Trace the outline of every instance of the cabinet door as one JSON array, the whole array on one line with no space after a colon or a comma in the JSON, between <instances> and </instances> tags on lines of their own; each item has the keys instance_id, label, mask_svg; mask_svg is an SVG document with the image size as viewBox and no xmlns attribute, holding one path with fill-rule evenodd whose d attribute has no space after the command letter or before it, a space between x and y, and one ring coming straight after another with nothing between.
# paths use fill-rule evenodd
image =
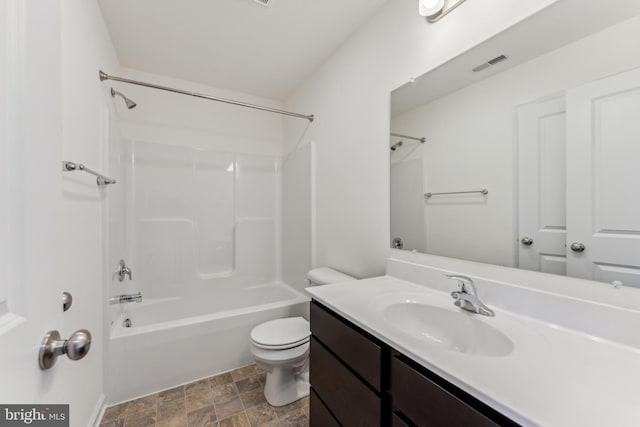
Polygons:
<instances>
[{"instance_id":1,"label":"cabinet door","mask_svg":"<svg viewBox=\"0 0 640 427\"><path fill-rule=\"evenodd\" d=\"M355 326L347 323L314 301L310 306L311 322L311 329L313 336L327 347L346 365L372 386L376 391L380 392L382 385L381 371L382 365L382 349L380 344L374 342L357 330Z\"/></svg>"},{"instance_id":2,"label":"cabinet door","mask_svg":"<svg viewBox=\"0 0 640 427\"><path fill-rule=\"evenodd\" d=\"M519 267L530 270L566 275L566 214L565 210L566 200L566 158L565 102L563 97L525 105L517 109L518 179L518 214L519 218L518 248ZM533 239L531 244L522 243L522 239Z\"/></svg>"},{"instance_id":3,"label":"cabinet door","mask_svg":"<svg viewBox=\"0 0 640 427\"><path fill-rule=\"evenodd\" d=\"M333 355L318 341L312 336L310 343L310 378L312 387L320 398L335 417L342 425L352 427L373 427L381 425L382 404L380 398Z\"/></svg>"},{"instance_id":4,"label":"cabinet door","mask_svg":"<svg viewBox=\"0 0 640 427\"><path fill-rule=\"evenodd\" d=\"M339 427L341 426L318 396L313 387L310 391L310 427Z\"/></svg>"},{"instance_id":5,"label":"cabinet door","mask_svg":"<svg viewBox=\"0 0 640 427\"><path fill-rule=\"evenodd\" d=\"M640 68L599 80L567 91L567 243L568 247L567 274L571 276L609 282L618 280L627 285L640 286L640 161ZM584 251L575 251L570 247L575 242L574 249L580 244L584 245Z\"/></svg>"},{"instance_id":6,"label":"cabinet door","mask_svg":"<svg viewBox=\"0 0 640 427\"><path fill-rule=\"evenodd\" d=\"M427 373L417 369L407 363L398 356L393 356L391 362L391 398L392 410L401 413L413 423L419 426L440 427L483 427L514 426L515 424L495 411L431 373ZM400 422L399 417L395 422Z\"/></svg>"}]
</instances>

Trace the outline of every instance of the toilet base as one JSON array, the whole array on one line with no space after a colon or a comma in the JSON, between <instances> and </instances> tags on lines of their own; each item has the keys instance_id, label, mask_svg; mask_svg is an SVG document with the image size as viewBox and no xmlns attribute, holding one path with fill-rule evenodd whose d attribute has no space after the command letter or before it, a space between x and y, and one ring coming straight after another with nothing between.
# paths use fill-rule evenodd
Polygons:
<instances>
[{"instance_id":1,"label":"toilet base","mask_svg":"<svg viewBox=\"0 0 640 427\"><path fill-rule=\"evenodd\" d=\"M264 391L265 398L271 406L285 406L309 395L310 389L308 378L308 370L306 365L298 368L275 367L269 372L267 372Z\"/></svg>"}]
</instances>

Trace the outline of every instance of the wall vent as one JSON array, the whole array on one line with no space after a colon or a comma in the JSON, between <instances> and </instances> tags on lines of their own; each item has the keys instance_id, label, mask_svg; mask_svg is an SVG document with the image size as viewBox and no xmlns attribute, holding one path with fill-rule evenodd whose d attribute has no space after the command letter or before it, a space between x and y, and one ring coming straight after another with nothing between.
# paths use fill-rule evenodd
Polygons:
<instances>
[{"instance_id":1,"label":"wall vent","mask_svg":"<svg viewBox=\"0 0 640 427\"><path fill-rule=\"evenodd\" d=\"M500 55L500 56L494 58L486 62L481 64L474 68L473 67L473 72L479 72L489 67L497 64L507 59L508 58L504 55Z\"/></svg>"}]
</instances>

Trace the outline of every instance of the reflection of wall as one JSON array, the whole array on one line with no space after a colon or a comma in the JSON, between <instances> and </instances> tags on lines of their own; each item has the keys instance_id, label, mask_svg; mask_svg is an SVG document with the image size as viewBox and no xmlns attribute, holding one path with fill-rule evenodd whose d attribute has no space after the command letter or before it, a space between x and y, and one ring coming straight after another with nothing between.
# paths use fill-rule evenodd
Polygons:
<instances>
[{"instance_id":1,"label":"reflection of wall","mask_svg":"<svg viewBox=\"0 0 640 427\"><path fill-rule=\"evenodd\" d=\"M315 114L317 118L304 136L305 140L316 142L317 220L315 230L316 240L314 265L327 264L360 277L383 274L389 250L389 153L388 145L389 93L396 87L448 60L553 2L549 0L516 1L508 0L484 0L480 2L467 2L438 24L429 24L417 14L415 1L393 0L387 2L336 52L310 76L304 80L287 100L286 108ZM296 121L286 121L287 147L295 145L306 124Z\"/></svg>"},{"instance_id":2,"label":"reflection of wall","mask_svg":"<svg viewBox=\"0 0 640 427\"><path fill-rule=\"evenodd\" d=\"M424 214L423 159L420 158L391 164L390 176L391 196L391 239L401 238L405 249L426 252L425 218Z\"/></svg>"},{"instance_id":3,"label":"reflection of wall","mask_svg":"<svg viewBox=\"0 0 640 427\"><path fill-rule=\"evenodd\" d=\"M460 191L489 188L489 195L485 198L479 196L431 200L426 204L428 253L511 266L515 265L515 254L514 145L514 107L620 71L640 66L640 18L635 18L468 87L392 119L391 129L396 132L425 136L428 142L411 153L408 158L427 157L427 191ZM606 61L602 61L602 52L607 52Z\"/></svg>"}]
</instances>

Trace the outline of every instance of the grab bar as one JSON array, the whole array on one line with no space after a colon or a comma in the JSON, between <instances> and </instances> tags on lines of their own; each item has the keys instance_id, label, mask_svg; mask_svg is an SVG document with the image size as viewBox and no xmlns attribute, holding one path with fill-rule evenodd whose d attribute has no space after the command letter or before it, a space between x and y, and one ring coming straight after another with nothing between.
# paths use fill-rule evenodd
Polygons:
<instances>
[{"instance_id":1,"label":"grab bar","mask_svg":"<svg viewBox=\"0 0 640 427\"><path fill-rule=\"evenodd\" d=\"M447 192L433 193L429 192L424 194L425 198L429 198L436 195L441 195L460 194L464 194L479 193L483 195L487 195L489 190L485 189L481 189L483 190L468 191L452 192Z\"/></svg>"},{"instance_id":2,"label":"grab bar","mask_svg":"<svg viewBox=\"0 0 640 427\"><path fill-rule=\"evenodd\" d=\"M67 161L62 161L62 170L66 172L76 171L77 170L86 172L97 177L96 181L98 186L105 186L111 184L115 184L116 180L107 177L103 175L88 168L82 164L77 164L73 162Z\"/></svg>"}]
</instances>

